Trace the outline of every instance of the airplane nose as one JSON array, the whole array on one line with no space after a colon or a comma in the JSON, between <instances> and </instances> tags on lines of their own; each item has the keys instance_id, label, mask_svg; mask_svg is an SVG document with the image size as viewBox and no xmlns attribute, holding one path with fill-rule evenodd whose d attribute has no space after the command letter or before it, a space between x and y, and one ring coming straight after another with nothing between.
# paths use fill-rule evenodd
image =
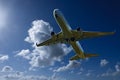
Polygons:
<instances>
[{"instance_id":1,"label":"airplane nose","mask_svg":"<svg viewBox=\"0 0 120 80\"><path fill-rule=\"evenodd\" d=\"M53 14L57 19L59 13L59 9L54 9Z\"/></svg>"},{"instance_id":2,"label":"airplane nose","mask_svg":"<svg viewBox=\"0 0 120 80\"><path fill-rule=\"evenodd\" d=\"M58 9L54 9L53 13L54 11L54 14L58 14L56 13L60 10Z\"/></svg>"}]
</instances>

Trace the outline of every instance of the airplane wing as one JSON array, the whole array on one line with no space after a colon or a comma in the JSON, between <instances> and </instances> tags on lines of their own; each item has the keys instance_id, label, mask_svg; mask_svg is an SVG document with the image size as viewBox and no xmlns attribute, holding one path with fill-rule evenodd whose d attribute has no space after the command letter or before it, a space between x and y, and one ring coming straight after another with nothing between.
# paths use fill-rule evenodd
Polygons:
<instances>
[{"instance_id":1,"label":"airplane wing","mask_svg":"<svg viewBox=\"0 0 120 80\"><path fill-rule=\"evenodd\" d=\"M115 33L115 31L113 32L101 32L89 31L84 31L78 32L80 31L73 30L72 32L74 36L75 36L77 40L83 39L96 37L108 35L111 35Z\"/></svg>"},{"instance_id":2,"label":"airplane wing","mask_svg":"<svg viewBox=\"0 0 120 80\"><path fill-rule=\"evenodd\" d=\"M114 33L116 32L97 32L87 31L83 31L83 38L89 38L102 36L115 34Z\"/></svg>"},{"instance_id":3,"label":"airplane wing","mask_svg":"<svg viewBox=\"0 0 120 80\"><path fill-rule=\"evenodd\" d=\"M73 42L74 41L70 42L70 43L73 48L73 49L77 54L80 58L84 58L84 53L82 48L78 41L76 43L75 41ZM75 58L79 58L77 57L75 56Z\"/></svg>"},{"instance_id":4,"label":"airplane wing","mask_svg":"<svg viewBox=\"0 0 120 80\"><path fill-rule=\"evenodd\" d=\"M63 39L62 32L59 33L52 36L51 37L51 38L41 43L35 45L38 47L38 46L42 46L47 45L45 46L57 43L60 43L58 42L62 43Z\"/></svg>"}]
</instances>

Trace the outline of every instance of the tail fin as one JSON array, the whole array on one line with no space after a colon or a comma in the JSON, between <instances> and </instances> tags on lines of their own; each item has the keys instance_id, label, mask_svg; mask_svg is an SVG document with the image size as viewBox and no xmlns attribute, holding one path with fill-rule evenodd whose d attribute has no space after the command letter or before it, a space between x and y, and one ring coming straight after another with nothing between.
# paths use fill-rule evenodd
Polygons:
<instances>
[{"instance_id":1,"label":"tail fin","mask_svg":"<svg viewBox=\"0 0 120 80\"><path fill-rule=\"evenodd\" d=\"M97 54L84 54L84 58L80 57L77 55L76 55L71 58L70 59L70 60L74 60L83 59L91 57L97 57L99 55Z\"/></svg>"}]
</instances>

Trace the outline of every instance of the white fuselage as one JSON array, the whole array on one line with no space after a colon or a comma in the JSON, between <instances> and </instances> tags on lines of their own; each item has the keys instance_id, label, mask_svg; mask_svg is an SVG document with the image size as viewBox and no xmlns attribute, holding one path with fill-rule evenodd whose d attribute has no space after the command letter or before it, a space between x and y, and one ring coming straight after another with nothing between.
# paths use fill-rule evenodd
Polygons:
<instances>
[{"instance_id":1,"label":"white fuselage","mask_svg":"<svg viewBox=\"0 0 120 80\"><path fill-rule=\"evenodd\" d=\"M70 39L68 38L72 37L72 35L71 28L66 20L61 12L57 9L56 8L53 12L53 15L57 23L61 29L63 33L64 37Z\"/></svg>"}]
</instances>

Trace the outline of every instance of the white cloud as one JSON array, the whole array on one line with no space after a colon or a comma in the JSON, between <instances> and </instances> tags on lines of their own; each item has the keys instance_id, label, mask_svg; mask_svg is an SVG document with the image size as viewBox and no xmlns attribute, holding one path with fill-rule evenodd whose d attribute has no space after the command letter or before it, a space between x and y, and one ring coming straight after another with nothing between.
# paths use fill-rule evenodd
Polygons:
<instances>
[{"instance_id":1,"label":"white cloud","mask_svg":"<svg viewBox=\"0 0 120 80\"><path fill-rule=\"evenodd\" d=\"M116 71L111 74L114 76L120 76L120 63L118 63L115 65L115 69Z\"/></svg>"},{"instance_id":2,"label":"white cloud","mask_svg":"<svg viewBox=\"0 0 120 80\"><path fill-rule=\"evenodd\" d=\"M88 77L94 76L94 70L88 70L86 74L84 74Z\"/></svg>"},{"instance_id":3,"label":"white cloud","mask_svg":"<svg viewBox=\"0 0 120 80\"><path fill-rule=\"evenodd\" d=\"M68 70L72 68L74 68L80 66L80 62L74 61L70 61L68 62L70 63L65 66L60 67L56 70L53 71L58 72L59 72Z\"/></svg>"},{"instance_id":4,"label":"white cloud","mask_svg":"<svg viewBox=\"0 0 120 80\"><path fill-rule=\"evenodd\" d=\"M83 67L82 66L77 74L82 74L84 71Z\"/></svg>"},{"instance_id":5,"label":"white cloud","mask_svg":"<svg viewBox=\"0 0 120 80\"><path fill-rule=\"evenodd\" d=\"M112 76L113 71L111 71L113 70L109 68L105 73L101 74L102 77L108 76Z\"/></svg>"},{"instance_id":6,"label":"white cloud","mask_svg":"<svg viewBox=\"0 0 120 80\"><path fill-rule=\"evenodd\" d=\"M67 80L63 78L60 78L62 77L55 75L57 74L50 75L52 76L38 75L28 75L23 72L10 72L7 74L1 74L0 77L1 80Z\"/></svg>"},{"instance_id":7,"label":"white cloud","mask_svg":"<svg viewBox=\"0 0 120 80\"><path fill-rule=\"evenodd\" d=\"M51 37L50 33L54 30L53 29L48 22L46 22L42 20L36 20L32 22L32 26L28 31L28 35L25 39L25 41L31 44L33 48L33 49L30 54L31 55L26 55L31 51L27 50L24 50L24 49L20 51L21 52L16 55L21 55L23 57L27 59L29 58L30 62L29 63L31 64L31 68L38 67L42 67L50 65L52 65L56 62L54 61L61 61L63 56L64 56L71 51L72 48L70 46L69 48L64 44L54 44L49 46L45 46L37 47L35 46L36 42L40 42L39 43L44 41L50 38Z\"/></svg>"},{"instance_id":8,"label":"white cloud","mask_svg":"<svg viewBox=\"0 0 120 80\"><path fill-rule=\"evenodd\" d=\"M17 75L15 72L14 74L10 74L2 76L0 77L3 77L3 80L49 80L49 77L45 76L40 75L42 76L29 75Z\"/></svg>"},{"instance_id":9,"label":"white cloud","mask_svg":"<svg viewBox=\"0 0 120 80\"><path fill-rule=\"evenodd\" d=\"M116 71L119 72L120 72L120 64L116 64L115 67Z\"/></svg>"},{"instance_id":10,"label":"white cloud","mask_svg":"<svg viewBox=\"0 0 120 80\"><path fill-rule=\"evenodd\" d=\"M5 61L9 59L9 56L7 55L1 55L0 53L0 62L1 62Z\"/></svg>"},{"instance_id":11,"label":"white cloud","mask_svg":"<svg viewBox=\"0 0 120 80\"><path fill-rule=\"evenodd\" d=\"M54 80L58 80L58 79L53 79L52 77L40 75L29 75L25 74L25 72L14 71L12 67L10 66L4 66L1 72L0 73L0 80L50 80L50 79ZM62 80L60 78L59 80ZM54 77L55 78L55 74ZM56 76L56 78L57 78L57 77Z\"/></svg>"},{"instance_id":12,"label":"white cloud","mask_svg":"<svg viewBox=\"0 0 120 80\"><path fill-rule=\"evenodd\" d=\"M104 73L100 75L103 77L108 77L113 76L111 77L116 77L120 76L120 64L118 63L113 67L115 67L115 71L111 70L113 69L109 69Z\"/></svg>"},{"instance_id":13,"label":"white cloud","mask_svg":"<svg viewBox=\"0 0 120 80\"><path fill-rule=\"evenodd\" d=\"M109 63L106 59L102 59L100 63L100 64L102 67L107 65Z\"/></svg>"},{"instance_id":14,"label":"white cloud","mask_svg":"<svg viewBox=\"0 0 120 80\"><path fill-rule=\"evenodd\" d=\"M42 20L36 20L32 22L32 29L31 27L28 31L28 35L30 35L26 37L25 40L26 41L30 43L35 43L36 45L36 42L40 42L44 41L44 40L49 38L50 37L50 33L54 30L53 29L48 22L46 22Z\"/></svg>"},{"instance_id":15,"label":"white cloud","mask_svg":"<svg viewBox=\"0 0 120 80\"><path fill-rule=\"evenodd\" d=\"M13 71L13 68L10 66L4 66L2 70L2 72L9 72Z\"/></svg>"},{"instance_id":16,"label":"white cloud","mask_svg":"<svg viewBox=\"0 0 120 80\"><path fill-rule=\"evenodd\" d=\"M58 73L52 73L54 74L50 77L49 78L48 80L66 80L66 78L65 77L61 78L63 77L59 77L61 76L56 74Z\"/></svg>"},{"instance_id":17,"label":"white cloud","mask_svg":"<svg viewBox=\"0 0 120 80\"><path fill-rule=\"evenodd\" d=\"M92 74L88 72L86 75L86 76L90 76Z\"/></svg>"},{"instance_id":18,"label":"white cloud","mask_svg":"<svg viewBox=\"0 0 120 80\"><path fill-rule=\"evenodd\" d=\"M30 54L30 50L28 49L24 50L26 49L24 49L19 52L18 53L16 56L22 56L23 58L30 59L30 55L29 57Z\"/></svg>"}]
</instances>

